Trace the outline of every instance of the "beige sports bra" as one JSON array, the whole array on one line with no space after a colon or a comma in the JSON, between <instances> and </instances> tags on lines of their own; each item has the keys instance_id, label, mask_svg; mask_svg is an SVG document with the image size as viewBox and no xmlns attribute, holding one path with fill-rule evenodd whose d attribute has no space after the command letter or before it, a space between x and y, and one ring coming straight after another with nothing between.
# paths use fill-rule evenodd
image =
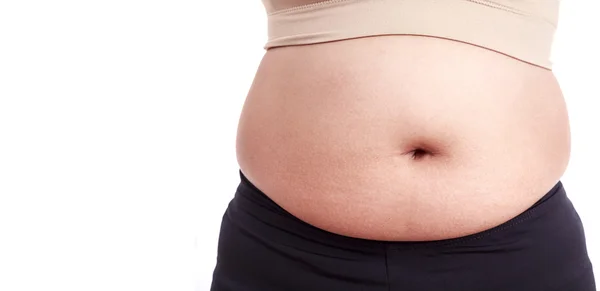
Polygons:
<instances>
[{"instance_id":1,"label":"beige sports bra","mask_svg":"<svg viewBox=\"0 0 600 291\"><path fill-rule=\"evenodd\" d=\"M535 65L551 69L550 55L554 35L558 21L559 0L328 0L262 0L268 14L268 40L265 49L283 46L311 44L362 37L380 35L419 35L445 38L468 43L490 49Z\"/></svg>"}]
</instances>

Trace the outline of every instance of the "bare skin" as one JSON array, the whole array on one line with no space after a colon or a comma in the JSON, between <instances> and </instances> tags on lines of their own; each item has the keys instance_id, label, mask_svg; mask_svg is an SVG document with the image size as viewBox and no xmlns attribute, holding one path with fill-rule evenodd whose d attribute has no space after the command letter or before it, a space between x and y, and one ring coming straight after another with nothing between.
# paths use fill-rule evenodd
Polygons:
<instances>
[{"instance_id":1,"label":"bare skin","mask_svg":"<svg viewBox=\"0 0 600 291\"><path fill-rule=\"evenodd\" d=\"M552 72L476 46L437 38L413 36L380 36L303 46L278 48L267 51L257 73L240 118L237 146L239 164L243 173L263 192L289 212L310 224L333 233L360 238L396 241L412 241L446 239L476 233L498 225L521 213L537 201L558 182L567 167L570 149L569 123L565 104L559 86Z\"/></svg>"}]
</instances>

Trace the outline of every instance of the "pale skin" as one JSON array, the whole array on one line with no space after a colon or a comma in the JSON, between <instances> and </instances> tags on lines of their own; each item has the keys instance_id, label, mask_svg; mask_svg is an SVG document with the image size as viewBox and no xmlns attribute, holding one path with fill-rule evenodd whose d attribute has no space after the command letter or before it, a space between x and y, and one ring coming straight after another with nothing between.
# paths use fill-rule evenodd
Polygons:
<instances>
[{"instance_id":1,"label":"pale skin","mask_svg":"<svg viewBox=\"0 0 600 291\"><path fill-rule=\"evenodd\" d=\"M308 223L331 232L354 237L387 240L428 240L458 237L491 228L519 214L533 204L558 182L567 167L570 150L570 138L568 116L561 91L551 71L472 45L429 37L407 36L381 36L304 46L278 48L267 51L248 95L240 121L237 145L239 166L249 180L285 209Z\"/></svg>"}]
</instances>

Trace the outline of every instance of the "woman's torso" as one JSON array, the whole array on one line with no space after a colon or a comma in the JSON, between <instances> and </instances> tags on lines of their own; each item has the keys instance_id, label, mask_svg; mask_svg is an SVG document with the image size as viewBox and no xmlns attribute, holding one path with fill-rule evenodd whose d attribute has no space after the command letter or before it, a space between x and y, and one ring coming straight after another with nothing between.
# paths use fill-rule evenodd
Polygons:
<instances>
[{"instance_id":1,"label":"woman's torso","mask_svg":"<svg viewBox=\"0 0 600 291\"><path fill-rule=\"evenodd\" d=\"M475 233L502 223L527 209L558 182L568 163L570 142L568 120L563 97L552 72L473 45L431 37L407 36L380 36L303 46L282 47L268 50L258 70L240 119L237 143L238 160L242 171L250 181L286 210L309 224L337 234L368 239L406 241L444 239Z\"/></svg>"}]
</instances>

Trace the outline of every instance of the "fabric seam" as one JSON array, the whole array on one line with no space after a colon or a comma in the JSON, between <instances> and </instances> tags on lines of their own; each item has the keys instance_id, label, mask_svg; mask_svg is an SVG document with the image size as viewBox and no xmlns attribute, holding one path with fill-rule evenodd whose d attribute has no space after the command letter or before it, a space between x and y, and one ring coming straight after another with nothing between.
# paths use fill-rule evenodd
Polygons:
<instances>
[{"instance_id":1,"label":"fabric seam","mask_svg":"<svg viewBox=\"0 0 600 291\"><path fill-rule=\"evenodd\" d=\"M522 16L538 18L556 28L557 25L551 21L543 17L532 14L525 11L513 8L506 5L501 4L491 0L460 0L473 3L504 11ZM274 11L266 14L269 16L273 16L278 14L282 14L296 11L300 11L318 7L352 1L357 1L355 0L326 0L328 1L323 1L309 4L292 7Z\"/></svg>"},{"instance_id":2,"label":"fabric seam","mask_svg":"<svg viewBox=\"0 0 600 291\"><path fill-rule=\"evenodd\" d=\"M383 244L384 252L385 267L386 279L387 290L390 291L391 291L390 273L389 269L388 254L388 248L386 244Z\"/></svg>"},{"instance_id":3,"label":"fabric seam","mask_svg":"<svg viewBox=\"0 0 600 291\"><path fill-rule=\"evenodd\" d=\"M485 0L465 0L465 1L474 3L482 5L512 13L524 16L529 16L531 15L523 11L516 9L500 4L497 3L493 1Z\"/></svg>"},{"instance_id":4,"label":"fabric seam","mask_svg":"<svg viewBox=\"0 0 600 291\"><path fill-rule=\"evenodd\" d=\"M496 1L486 0L463 0L465 1L474 3L482 5L501 10L515 14L527 17L537 18L551 25L552 25L555 29L557 25L544 17L540 16L521 10L517 9L501 4L497 3Z\"/></svg>"},{"instance_id":5,"label":"fabric seam","mask_svg":"<svg viewBox=\"0 0 600 291\"><path fill-rule=\"evenodd\" d=\"M353 0L326 0L328 1L323 1L309 4L292 7L274 11L270 13L267 14L268 16L290 12L308 9L316 7L345 2L350 1L355 1Z\"/></svg>"},{"instance_id":6,"label":"fabric seam","mask_svg":"<svg viewBox=\"0 0 600 291\"><path fill-rule=\"evenodd\" d=\"M308 4L278 10L268 13L268 15L272 15L289 12L297 11L302 10L339 3L344 2L351 1L353 0L327 0L324 1ZM486 0L462 0L464 1L471 2L482 5L490 7L521 15L527 16L529 14L521 10L516 9L505 5L500 4L494 1Z\"/></svg>"}]
</instances>

